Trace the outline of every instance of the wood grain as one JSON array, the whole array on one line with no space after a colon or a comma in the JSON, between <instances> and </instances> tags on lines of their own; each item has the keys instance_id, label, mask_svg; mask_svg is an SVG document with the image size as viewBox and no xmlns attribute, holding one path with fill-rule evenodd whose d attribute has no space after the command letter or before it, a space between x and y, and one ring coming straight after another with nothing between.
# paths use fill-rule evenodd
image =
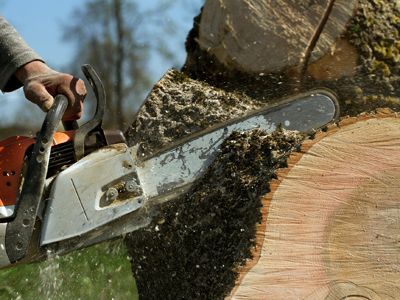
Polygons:
<instances>
[{"instance_id":1,"label":"wood grain","mask_svg":"<svg viewBox=\"0 0 400 300\"><path fill-rule=\"evenodd\" d=\"M235 299L343 299L351 296L355 299L397 299L400 295L400 139L400 120L395 116L386 117L378 116L372 117L353 118L343 121L339 127L332 128L326 133L318 135L316 139L305 143L301 154L291 156L289 168L281 171L272 191L264 200L264 224L259 227L259 242L255 258L242 271L242 275L230 298Z\"/></svg>"},{"instance_id":2,"label":"wood grain","mask_svg":"<svg viewBox=\"0 0 400 300\"><path fill-rule=\"evenodd\" d=\"M218 61L230 68L249 73L261 73L278 72L295 67L305 68L304 65L316 60L329 52L345 29L354 12L357 0L320 0L298 1L276 0L209 0L204 4L199 30L199 36L197 40L200 47L216 57Z\"/></svg>"}]
</instances>

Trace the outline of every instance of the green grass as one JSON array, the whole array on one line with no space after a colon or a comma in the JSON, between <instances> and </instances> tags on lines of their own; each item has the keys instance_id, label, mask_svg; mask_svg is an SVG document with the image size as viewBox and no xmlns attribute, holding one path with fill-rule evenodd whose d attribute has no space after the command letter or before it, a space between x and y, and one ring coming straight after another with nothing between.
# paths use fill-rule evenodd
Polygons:
<instances>
[{"instance_id":1,"label":"green grass","mask_svg":"<svg viewBox=\"0 0 400 300\"><path fill-rule=\"evenodd\" d=\"M27 265L22 265L11 268L0 270L0 299L33 299L37 300L46 299L116 299L138 299L135 283L131 273L130 264L126 249L121 240L120 240L100 244L83 250L77 251L62 257L56 257L44 262Z\"/></svg>"}]
</instances>

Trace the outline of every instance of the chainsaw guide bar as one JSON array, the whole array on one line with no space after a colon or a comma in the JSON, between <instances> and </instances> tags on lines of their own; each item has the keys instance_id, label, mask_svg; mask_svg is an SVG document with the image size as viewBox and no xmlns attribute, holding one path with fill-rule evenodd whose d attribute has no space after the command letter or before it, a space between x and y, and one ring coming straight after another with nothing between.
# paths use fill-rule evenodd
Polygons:
<instances>
[{"instance_id":1,"label":"chainsaw guide bar","mask_svg":"<svg viewBox=\"0 0 400 300\"><path fill-rule=\"evenodd\" d=\"M54 181L48 207L52 214L45 214L41 242L41 246L80 236L138 209L143 206L153 206L175 198L185 193L196 180L201 177L215 158L222 143L233 131L245 131L257 129L272 133L279 126L289 130L297 130L303 132L309 132L314 129L322 127L338 117L337 103L334 96L329 92L322 89L288 99L278 105L257 111L249 115L194 134L147 158L136 157L136 147L111 146L89 155L58 175ZM129 181L134 188L136 194L128 193L119 187L125 185ZM122 226L120 234L128 232L129 224ZM108 206L102 206L106 197L110 200ZM67 195L75 201L68 200L58 195ZM71 215L76 216L71 221ZM69 214L64 213L69 210Z\"/></svg>"}]
</instances>

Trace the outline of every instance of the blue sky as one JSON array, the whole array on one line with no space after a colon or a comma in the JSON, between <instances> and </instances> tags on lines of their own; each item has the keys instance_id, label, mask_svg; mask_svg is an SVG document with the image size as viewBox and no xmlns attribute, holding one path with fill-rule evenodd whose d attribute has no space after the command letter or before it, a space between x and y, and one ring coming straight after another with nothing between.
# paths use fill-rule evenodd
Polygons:
<instances>
[{"instance_id":1,"label":"blue sky","mask_svg":"<svg viewBox=\"0 0 400 300\"><path fill-rule=\"evenodd\" d=\"M83 5L87 0L70 0L66 1L44 0L0 0L0 12L18 31L27 42L37 53L43 57L50 66L56 69L66 65L71 62L74 52L74 45L62 40L62 25L67 23L75 8ZM173 12L174 16L179 22L179 32L177 33L176 50L180 64L185 59L184 43L187 33L192 26L192 18L199 13L203 0L191 0L191 8L184 5L177 5ZM23 95L21 91L3 95L0 94L0 99L2 106L2 114L1 119L3 124L11 122L15 119L15 115L19 113L22 107L28 106L35 110L34 106L26 103L24 99ZM156 81L170 66L158 63L156 57L153 68L154 80ZM159 0L151 0L143 1L141 0L137 2L142 6L156 5Z\"/></svg>"},{"instance_id":2,"label":"blue sky","mask_svg":"<svg viewBox=\"0 0 400 300\"><path fill-rule=\"evenodd\" d=\"M36 0L32 1L22 0L8 0L0 7L1 13L19 32L32 48L36 50L39 54L47 60L49 64L55 66L66 63L71 59L71 53L73 53L73 48L71 44L62 41L62 24L67 21L73 10L77 6L82 5L82 0L55 1L53 0Z\"/></svg>"}]
</instances>

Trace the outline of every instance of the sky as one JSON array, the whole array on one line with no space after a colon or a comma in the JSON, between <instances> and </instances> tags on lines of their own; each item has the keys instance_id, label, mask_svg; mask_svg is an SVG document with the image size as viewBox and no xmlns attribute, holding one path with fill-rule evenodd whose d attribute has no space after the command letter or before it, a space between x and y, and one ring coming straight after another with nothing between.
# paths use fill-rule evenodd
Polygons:
<instances>
[{"instance_id":1,"label":"sky","mask_svg":"<svg viewBox=\"0 0 400 300\"><path fill-rule=\"evenodd\" d=\"M43 57L49 66L56 69L71 63L74 52L74 44L63 41L63 24L67 24L69 19L76 8L83 5L88 0L64 0L60 1L50 0L0 0L0 14L6 18L17 30L27 42L39 55ZM203 0L191 0L193 4L190 8L182 5L176 7L173 12L174 16L179 22L179 31L177 35L176 50L179 62L183 63L185 56L184 43L187 33L192 27L193 18L200 10ZM13 122L16 118L15 116L20 111L21 107L27 105L35 110L35 106L27 104L20 89L20 91L7 94L0 94L0 99L2 106L1 124ZM155 57L152 71L155 82L171 66L160 64ZM143 1L137 1L142 7L154 5L161 0L149 0Z\"/></svg>"},{"instance_id":2,"label":"sky","mask_svg":"<svg viewBox=\"0 0 400 300\"><path fill-rule=\"evenodd\" d=\"M71 54L73 51L73 45L62 41L62 23L67 21L68 17L72 14L74 8L82 4L82 0L55 1L47 0L36 0L32 1L24 0L9 0L4 2L0 7L1 14L12 24L32 48L47 61L51 65L57 65L67 63L71 58Z\"/></svg>"}]
</instances>

